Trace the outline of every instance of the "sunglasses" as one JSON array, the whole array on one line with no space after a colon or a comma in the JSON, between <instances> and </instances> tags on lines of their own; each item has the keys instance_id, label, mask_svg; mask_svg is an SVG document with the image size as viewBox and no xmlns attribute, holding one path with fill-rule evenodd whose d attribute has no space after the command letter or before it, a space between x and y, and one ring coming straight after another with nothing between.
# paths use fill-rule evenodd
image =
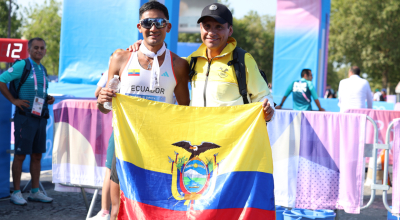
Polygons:
<instances>
[{"instance_id":1,"label":"sunglasses","mask_svg":"<svg viewBox=\"0 0 400 220\"><path fill-rule=\"evenodd\" d=\"M150 29L153 25L154 24L157 29L160 29L166 27L169 22L169 21L163 18L147 18L139 21L142 27L147 28L145 29Z\"/></svg>"}]
</instances>

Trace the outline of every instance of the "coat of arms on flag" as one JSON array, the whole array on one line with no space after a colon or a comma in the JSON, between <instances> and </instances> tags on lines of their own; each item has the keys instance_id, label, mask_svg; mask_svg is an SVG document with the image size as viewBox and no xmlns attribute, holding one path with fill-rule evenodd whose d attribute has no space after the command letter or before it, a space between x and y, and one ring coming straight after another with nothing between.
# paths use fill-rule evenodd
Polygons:
<instances>
[{"instance_id":1,"label":"coat of arms on flag","mask_svg":"<svg viewBox=\"0 0 400 220\"><path fill-rule=\"evenodd\" d=\"M113 114L113 121L116 145L117 167L121 191L121 199L118 219L275 219L274 190L272 159L271 149L263 115L261 104L257 103L240 106L211 108L202 108L172 105L118 94L113 100L114 109Z\"/></svg>"}]
</instances>

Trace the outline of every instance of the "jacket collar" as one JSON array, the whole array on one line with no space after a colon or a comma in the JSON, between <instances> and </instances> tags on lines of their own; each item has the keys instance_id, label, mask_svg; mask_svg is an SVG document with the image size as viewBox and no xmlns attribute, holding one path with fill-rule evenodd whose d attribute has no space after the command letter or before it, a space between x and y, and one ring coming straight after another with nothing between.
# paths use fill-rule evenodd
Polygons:
<instances>
[{"instance_id":1,"label":"jacket collar","mask_svg":"<svg viewBox=\"0 0 400 220\"><path fill-rule=\"evenodd\" d=\"M229 37L226 46L218 57L224 56L230 53L236 48L237 42L233 37ZM207 48L206 46L203 42L198 49L194 52L193 51L192 57L202 57L207 58L207 52L206 54Z\"/></svg>"}]
</instances>

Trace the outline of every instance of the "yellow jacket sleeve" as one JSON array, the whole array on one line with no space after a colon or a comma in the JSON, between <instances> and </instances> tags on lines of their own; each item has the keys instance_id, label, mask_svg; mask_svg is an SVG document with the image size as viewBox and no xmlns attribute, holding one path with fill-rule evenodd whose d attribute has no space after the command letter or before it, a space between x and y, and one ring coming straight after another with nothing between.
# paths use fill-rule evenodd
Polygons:
<instances>
[{"instance_id":1,"label":"yellow jacket sleeve","mask_svg":"<svg viewBox=\"0 0 400 220\"><path fill-rule=\"evenodd\" d=\"M274 107L273 102L272 95L269 89L267 84L261 75L259 71L259 69L253 57L248 53L246 53L245 56L246 72L246 76L248 92L249 95L252 103L257 102L262 102L263 100L267 98L270 103L271 106Z\"/></svg>"}]
</instances>

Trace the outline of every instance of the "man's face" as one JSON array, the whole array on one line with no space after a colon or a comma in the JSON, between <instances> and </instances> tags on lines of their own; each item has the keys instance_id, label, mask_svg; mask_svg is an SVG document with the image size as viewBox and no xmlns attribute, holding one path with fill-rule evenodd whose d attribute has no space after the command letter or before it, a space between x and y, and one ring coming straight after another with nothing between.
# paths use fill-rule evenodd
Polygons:
<instances>
[{"instance_id":1,"label":"man's face","mask_svg":"<svg viewBox=\"0 0 400 220\"><path fill-rule=\"evenodd\" d=\"M28 52L30 56L33 60L40 61L45 56L46 52L45 43L42 41L38 40L34 40L33 42L32 40L31 48L28 48Z\"/></svg>"},{"instance_id":2,"label":"man's face","mask_svg":"<svg viewBox=\"0 0 400 220\"><path fill-rule=\"evenodd\" d=\"M209 49L222 49L226 46L228 38L228 37L232 35L233 31L233 30L232 26L228 27L228 23L222 24L216 21L214 18L210 17L205 17L207 18L204 18L200 25L201 33L201 38L203 42L207 47Z\"/></svg>"},{"instance_id":3,"label":"man's face","mask_svg":"<svg viewBox=\"0 0 400 220\"><path fill-rule=\"evenodd\" d=\"M312 73L310 70L308 75L306 75L306 80L311 81L312 81L313 77Z\"/></svg>"},{"instance_id":4,"label":"man's face","mask_svg":"<svg viewBox=\"0 0 400 220\"><path fill-rule=\"evenodd\" d=\"M137 27L139 30L139 32L143 34L144 41L145 41L147 45L151 46L155 46L163 43L166 36L166 33L169 33L171 29L171 25L169 22L166 27L159 29L156 28L156 25L152 25L150 29L147 29L141 26L140 22L138 25L137 23ZM166 21L167 19L162 11L156 9L152 9L143 13L141 18L139 19L154 18L164 18Z\"/></svg>"}]
</instances>

